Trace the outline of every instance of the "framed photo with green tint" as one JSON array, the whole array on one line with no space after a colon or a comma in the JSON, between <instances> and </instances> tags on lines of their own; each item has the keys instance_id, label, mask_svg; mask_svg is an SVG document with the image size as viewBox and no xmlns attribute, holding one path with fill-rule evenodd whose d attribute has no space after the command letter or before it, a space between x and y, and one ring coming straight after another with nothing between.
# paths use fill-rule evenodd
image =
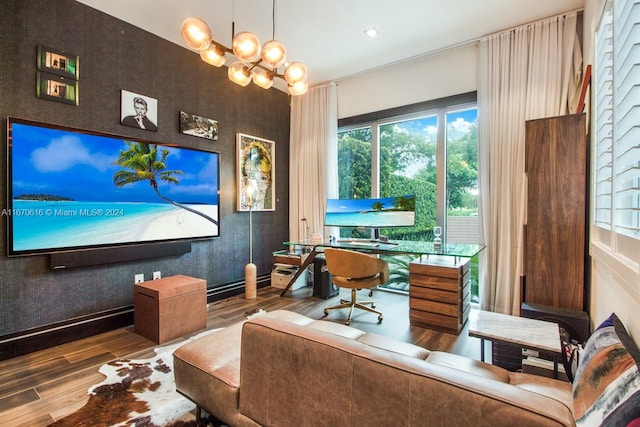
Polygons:
<instances>
[{"instance_id":1,"label":"framed photo with green tint","mask_svg":"<svg viewBox=\"0 0 640 427\"><path fill-rule=\"evenodd\" d=\"M53 74L70 79L79 80L79 56L59 50L57 50L40 45L38 45L37 60L37 70Z\"/></svg>"},{"instance_id":2,"label":"framed photo with green tint","mask_svg":"<svg viewBox=\"0 0 640 427\"><path fill-rule=\"evenodd\" d=\"M37 98L46 99L74 105L78 105L78 81L47 73L41 72L37 72Z\"/></svg>"}]
</instances>

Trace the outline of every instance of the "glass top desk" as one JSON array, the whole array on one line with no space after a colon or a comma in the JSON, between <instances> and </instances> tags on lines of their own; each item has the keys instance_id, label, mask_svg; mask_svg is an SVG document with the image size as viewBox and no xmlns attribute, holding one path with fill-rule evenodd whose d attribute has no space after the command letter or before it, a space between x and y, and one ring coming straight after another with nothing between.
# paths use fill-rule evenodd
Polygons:
<instances>
[{"instance_id":1,"label":"glass top desk","mask_svg":"<svg viewBox=\"0 0 640 427\"><path fill-rule=\"evenodd\" d=\"M299 252L296 248L300 247L310 251L298 270L281 293L283 297L303 271L312 263L316 255L321 252L327 247L354 250L376 254L394 255L409 254L424 256L435 255L453 257L453 263L457 263L458 257L471 258L484 249L486 245L461 243L443 243L440 248L436 249L433 242L421 241L390 240L386 242L361 239L347 239L342 238L315 242L310 240L290 241L283 242L283 244L293 249L291 253Z\"/></svg>"}]
</instances>

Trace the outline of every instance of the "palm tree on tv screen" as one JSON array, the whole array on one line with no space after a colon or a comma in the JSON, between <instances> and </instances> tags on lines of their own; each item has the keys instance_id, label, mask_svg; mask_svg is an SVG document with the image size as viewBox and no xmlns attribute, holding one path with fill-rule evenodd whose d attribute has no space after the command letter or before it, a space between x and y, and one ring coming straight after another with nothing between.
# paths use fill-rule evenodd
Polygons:
<instances>
[{"instance_id":1,"label":"palm tree on tv screen","mask_svg":"<svg viewBox=\"0 0 640 427\"><path fill-rule=\"evenodd\" d=\"M175 175L182 175L184 171L178 170L167 170L166 159L170 153L167 149L161 149L160 159L158 159L159 150L157 145L137 142L123 141L129 147L120 151L119 158L113 163L123 168L115 173L113 179L115 186L120 187L137 182L148 180L151 186L159 197L165 201L200 216L217 225L218 221L199 211L174 201L162 195L158 189L158 180L169 183L178 184L179 182Z\"/></svg>"}]
</instances>

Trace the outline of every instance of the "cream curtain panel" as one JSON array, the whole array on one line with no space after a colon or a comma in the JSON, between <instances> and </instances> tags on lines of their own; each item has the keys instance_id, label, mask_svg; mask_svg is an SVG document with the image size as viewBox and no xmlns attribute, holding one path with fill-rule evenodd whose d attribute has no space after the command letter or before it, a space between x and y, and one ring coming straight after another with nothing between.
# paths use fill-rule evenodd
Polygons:
<instances>
[{"instance_id":1,"label":"cream curtain panel","mask_svg":"<svg viewBox=\"0 0 640 427\"><path fill-rule=\"evenodd\" d=\"M478 88L479 189L480 195L481 239L487 246L480 259L480 300L482 309L510 314L519 314L520 288L523 260L523 225L526 221L526 179L524 171L525 120L561 115L574 112L575 108L570 108L580 85L582 62L580 47L576 32L577 12L572 12L485 37L479 41Z\"/></svg>"},{"instance_id":2,"label":"cream curtain panel","mask_svg":"<svg viewBox=\"0 0 640 427\"><path fill-rule=\"evenodd\" d=\"M337 197L337 94L335 82L326 85L313 87L304 95L292 97L290 143L290 172L289 231L291 240L306 239L306 225L309 225L309 234L323 233L324 214L327 197Z\"/></svg>"}]
</instances>

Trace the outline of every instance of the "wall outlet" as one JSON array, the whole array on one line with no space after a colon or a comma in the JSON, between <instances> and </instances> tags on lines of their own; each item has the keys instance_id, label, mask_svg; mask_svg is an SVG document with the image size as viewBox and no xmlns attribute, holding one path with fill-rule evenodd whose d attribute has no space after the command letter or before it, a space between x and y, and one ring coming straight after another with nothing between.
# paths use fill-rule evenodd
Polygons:
<instances>
[{"instance_id":1,"label":"wall outlet","mask_svg":"<svg viewBox=\"0 0 640 427\"><path fill-rule=\"evenodd\" d=\"M134 276L134 284L138 284L139 283L144 282L144 274L137 274L135 275Z\"/></svg>"},{"instance_id":2,"label":"wall outlet","mask_svg":"<svg viewBox=\"0 0 640 427\"><path fill-rule=\"evenodd\" d=\"M153 272L153 280L157 280L161 278L161 271L157 271Z\"/></svg>"}]
</instances>

